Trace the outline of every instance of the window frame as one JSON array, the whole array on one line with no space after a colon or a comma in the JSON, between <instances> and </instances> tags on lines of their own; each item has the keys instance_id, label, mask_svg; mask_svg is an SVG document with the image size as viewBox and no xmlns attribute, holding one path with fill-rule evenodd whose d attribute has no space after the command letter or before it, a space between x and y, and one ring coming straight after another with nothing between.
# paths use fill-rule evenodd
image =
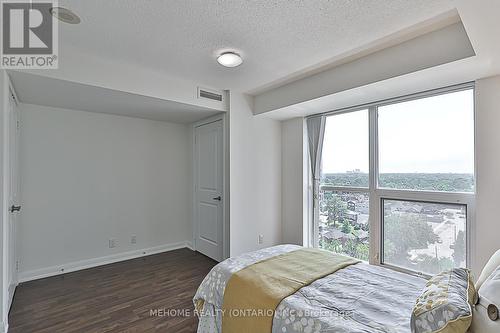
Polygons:
<instances>
[{"instance_id":1,"label":"window frame","mask_svg":"<svg viewBox=\"0 0 500 333\"><path fill-rule=\"evenodd\" d=\"M411 270L384 262L383 253L383 227L384 223L383 218L384 211L382 207L384 200L396 200L451 204L460 204L466 206L466 267L471 268L471 262L473 245L471 241L474 230L476 191L476 149L475 143L476 127L475 102L473 107L474 145L474 192L452 192L421 190L393 189L379 187L379 163L378 108L383 106L467 90L472 90L475 99L474 91L475 87L474 82L466 83L417 93L400 97L380 101L323 113L318 115L331 116L364 110L368 110L369 148L369 182L368 187L357 187L324 185L320 184L319 191L336 191L369 193L369 223L370 227L369 244L369 263L375 265L386 267L398 271L422 277L430 277L426 273ZM319 247L319 221L312 221L312 247Z\"/></svg>"}]
</instances>

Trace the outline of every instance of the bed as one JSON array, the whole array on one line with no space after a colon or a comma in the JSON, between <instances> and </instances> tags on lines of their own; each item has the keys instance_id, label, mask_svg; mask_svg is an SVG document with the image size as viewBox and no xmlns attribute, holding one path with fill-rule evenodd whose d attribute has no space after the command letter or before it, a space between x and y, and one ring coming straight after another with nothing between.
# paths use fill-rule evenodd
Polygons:
<instances>
[{"instance_id":1,"label":"bed","mask_svg":"<svg viewBox=\"0 0 500 333\"><path fill-rule=\"evenodd\" d=\"M262 286L254 285L247 288L231 289L231 284L235 276L251 268L306 249L295 245L279 245L230 258L216 265L204 279L193 299L199 320L198 333L247 333L300 333L334 332L339 333L408 333L419 329L415 327L414 315L421 296L429 296L425 291L432 289L434 278L441 284L444 274L452 275L452 271L439 274L430 280L398 272L385 268L353 260L347 264L340 266L333 272L306 283L295 291L282 298L275 304L266 329L256 329L251 325L228 329L227 311L228 295L245 289L242 295L251 296ZM488 262L476 284L472 281L472 277L469 272L467 293L470 288L474 294L474 301L470 296L463 301L468 304L468 316L461 318L469 320L463 332L470 326L469 333L500 333L500 319L498 319L498 308L500 304L500 249ZM457 332L453 327L446 330L431 330L423 329L418 332ZM294 267L313 267L304 260ZM283 281L277 280L270 283L279 286ZM428 313L437 316L434 306ZM449 319L449 323L456 324L458 319ZM265 271L249 271L255 275ZM292 273L287 279L296 278ZM450 298L448 306L454 306ZM258 315L251 320L259 321ZM496 315L492 314L490 310L496 310ZM329 252L329 256L337 256Z\"/></svg>"},{"instance_id":2,"label":"bed","mask_svg":"<svg viewBox=\"0 0 500 333\"><path fill-rule=\"evenodd\" d=\"M293 332L335 332L368 333L383 332L406 333L410 332L410 316L415 300L426 282L424 279L360 262L341 269L315 281L282 300L276 309L272 323L272 333ZM215 266L199 287L194 299L199 315L198 333L222 332L222 311L225 286L232 274L259 261L302 248L295 245L280 245L228 259Z\"/></svg>"}]
</instances>

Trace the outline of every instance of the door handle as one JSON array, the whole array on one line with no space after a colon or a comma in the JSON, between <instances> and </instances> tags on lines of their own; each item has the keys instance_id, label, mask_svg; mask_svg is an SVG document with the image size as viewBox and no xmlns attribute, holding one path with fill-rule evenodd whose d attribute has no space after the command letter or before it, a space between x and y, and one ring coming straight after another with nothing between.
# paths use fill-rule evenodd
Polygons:
<instances>
[{"instance_id":1,"label":"door handle","mask_svg":"<svg viewBox=\"0 0 500 333\"><path fill-rule=\"evenodd\" d=\"M217 196L219 197L211 198L214 200L221 201L221 196Z\"/></svg>"},{"instance_id":2,"label":"door handle","mask_svg":"<svg viewBox=\"0 0 500 333\"><path fill-rule=\"evenodd\" d=\"M10 207L10 211L11 213L18 212L21 210L21 206L17 206L13 205Z\"/></svg>"}]
</instances>

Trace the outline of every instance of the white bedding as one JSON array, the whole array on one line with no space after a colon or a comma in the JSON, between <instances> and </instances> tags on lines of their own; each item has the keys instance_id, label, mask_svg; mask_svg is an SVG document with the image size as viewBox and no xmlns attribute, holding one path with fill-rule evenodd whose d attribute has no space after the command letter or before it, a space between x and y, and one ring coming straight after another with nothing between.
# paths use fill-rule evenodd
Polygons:
<instances>
[{"instance_id":1,"label":"white bedding","mask_svg":"<svg viewBox=\"0 0 500 333\"><path fill-rule=\"evenodd\" d=\"M367 333L386 332L409 333L411 311L415 301L425 284L426 280L365 263L360 263L340 270L314 282L282 300L278 307L273 320L272 333L290 332L295 333L332 332ZM221 312L225 285L233 273L247 266L264 259L301 248L294 245L281 245L245 254L226 260L214 267L201 284L194 298L204 300L204 307L200 317L198 332L203 333L221 332L222 317Z\"/></svg>"}]
</instances>

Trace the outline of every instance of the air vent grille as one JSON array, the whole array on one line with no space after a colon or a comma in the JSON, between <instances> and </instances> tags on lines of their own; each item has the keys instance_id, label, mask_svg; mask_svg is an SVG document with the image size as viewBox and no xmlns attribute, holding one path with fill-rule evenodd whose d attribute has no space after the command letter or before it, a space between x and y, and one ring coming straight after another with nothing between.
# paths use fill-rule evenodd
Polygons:
<instances>
[{"instance_id":1,"label":"air vent grille","mask_svg":"<svg viewBox=\"0 0 500 333\"><path fill-rule=\"evenodd\" d=\"M222 102L223 98L223 97L222 93L219 93L210 91L203 89L198 89L198 97L200 98L204 98L216 101Z\"/></svg>"}]
</instances>

